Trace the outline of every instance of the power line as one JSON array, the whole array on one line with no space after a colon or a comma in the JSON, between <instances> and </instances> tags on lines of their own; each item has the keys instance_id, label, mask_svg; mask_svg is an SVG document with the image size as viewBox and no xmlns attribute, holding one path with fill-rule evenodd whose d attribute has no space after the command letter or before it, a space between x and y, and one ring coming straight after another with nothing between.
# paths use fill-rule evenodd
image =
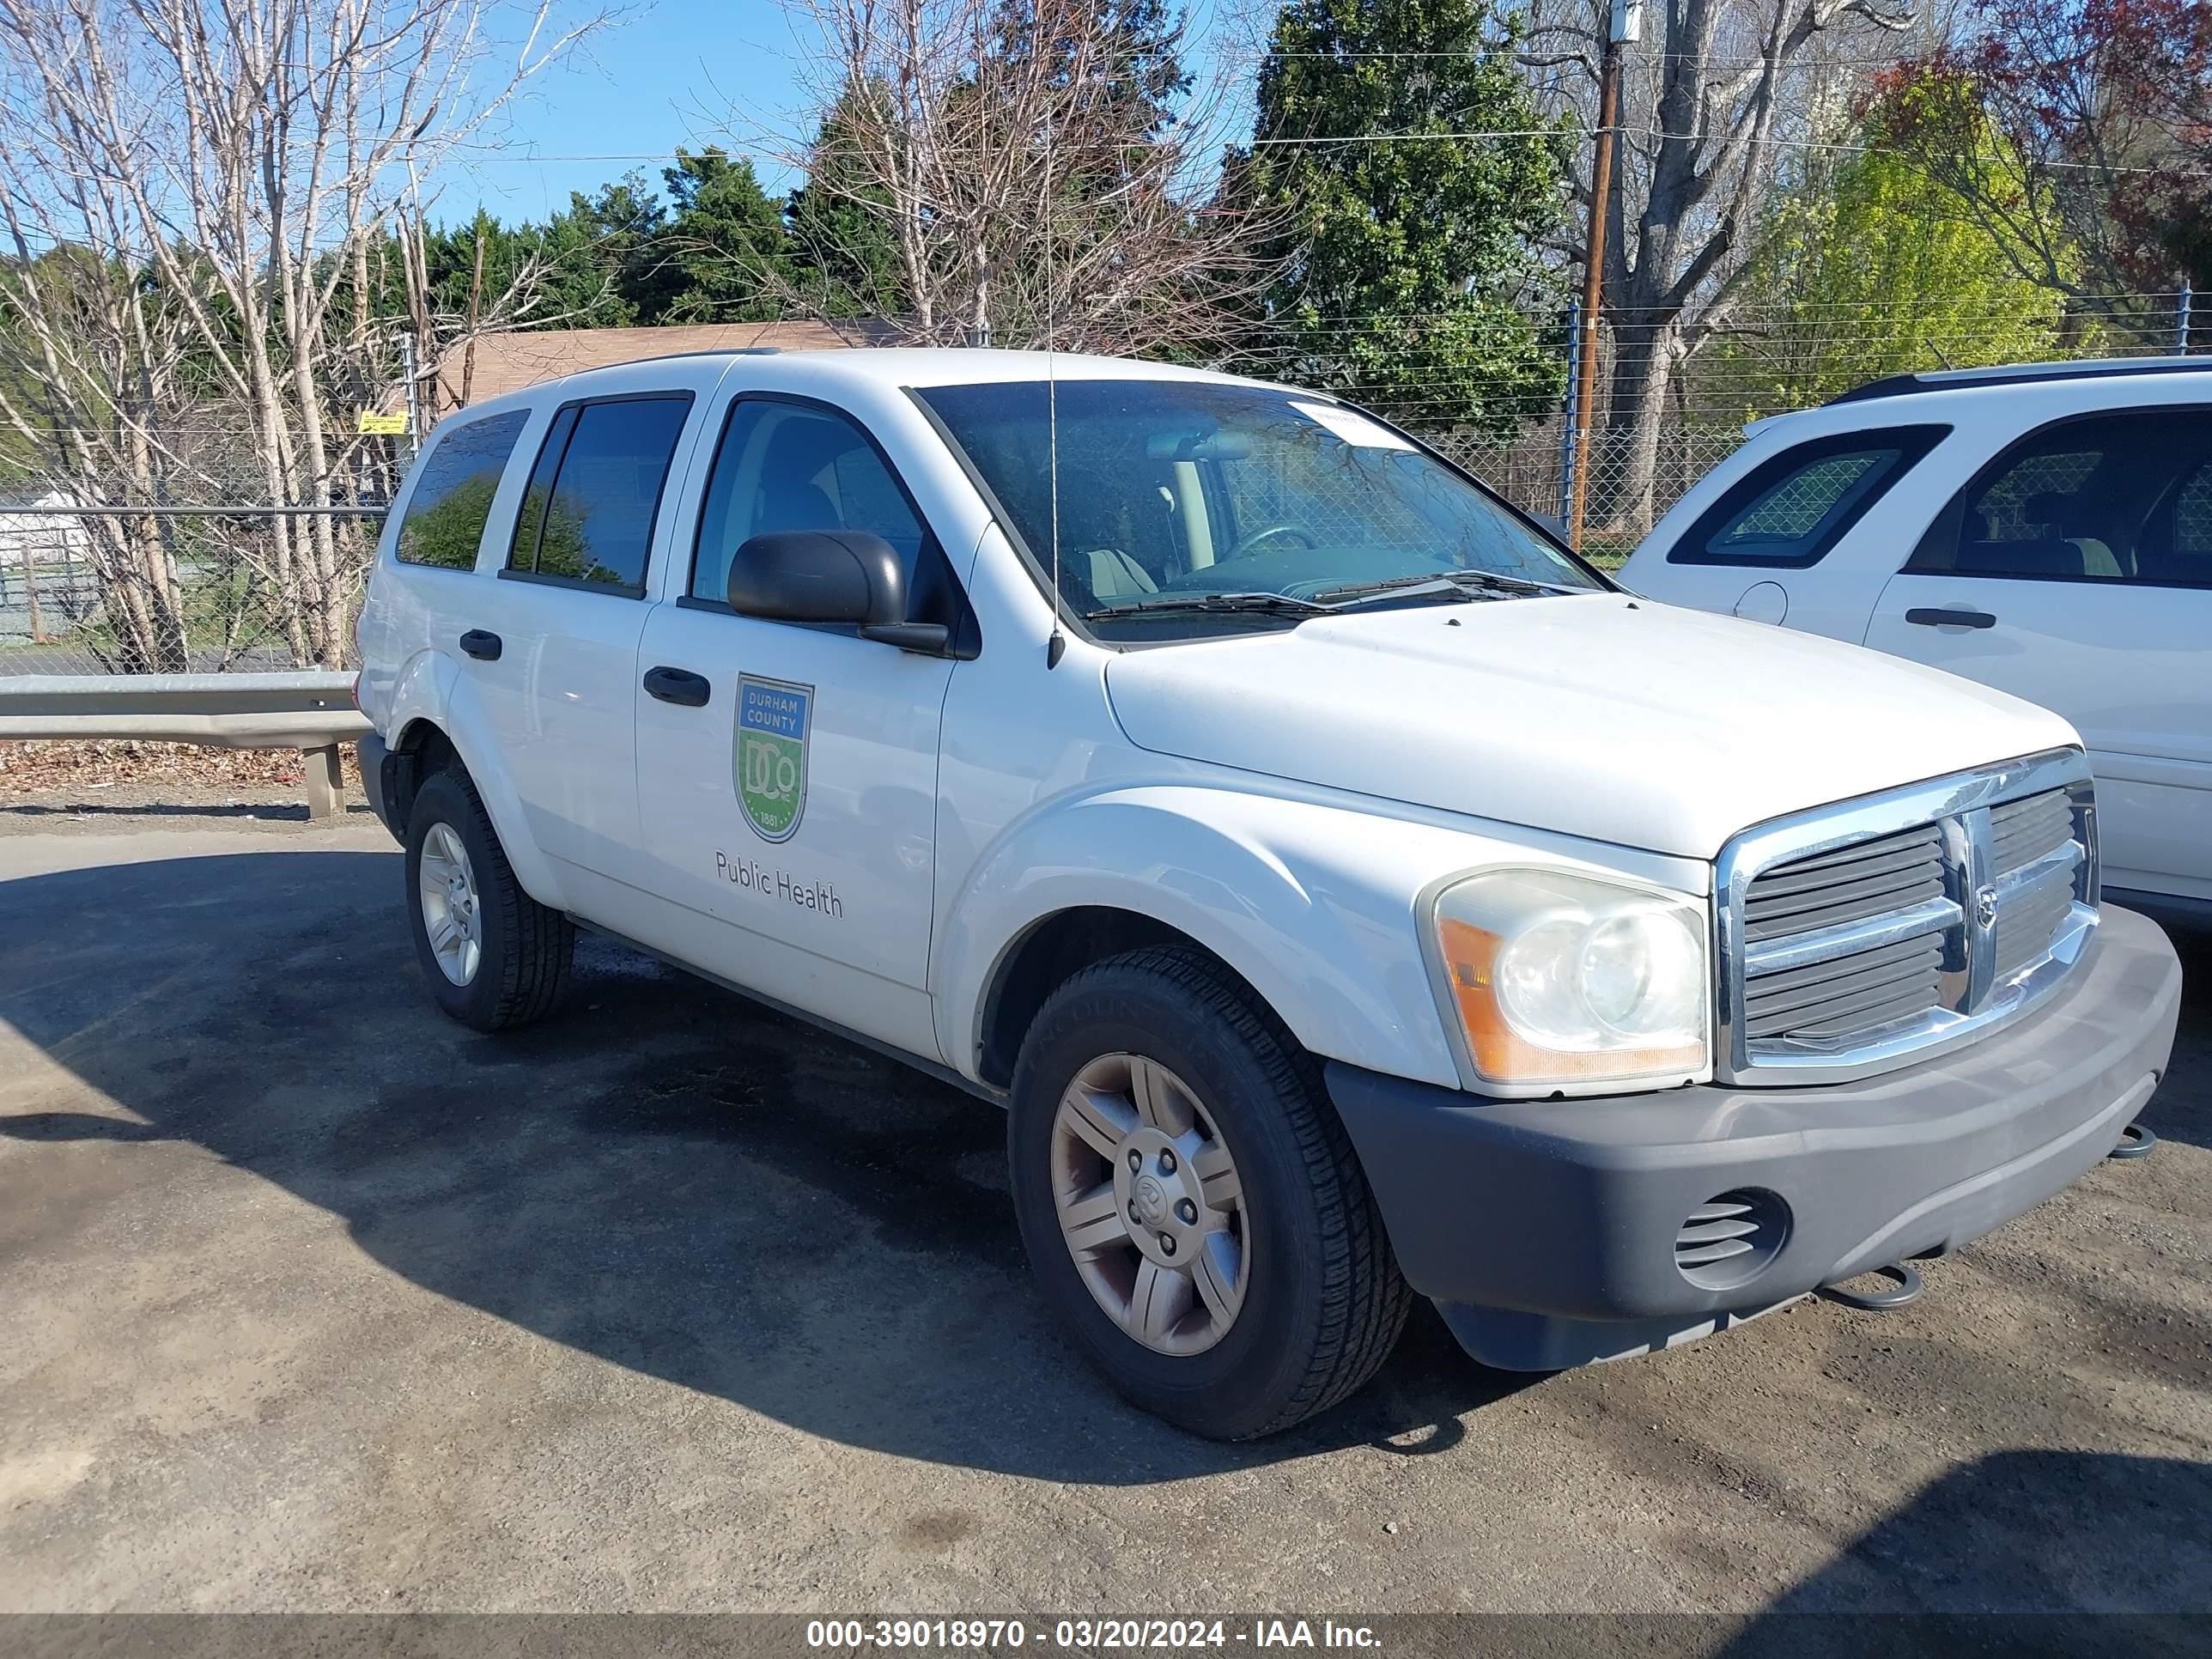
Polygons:
<instances>
[{"instance_id":1,"label":"power line","mask_svg":"<svg viewBox=\"0 0 2212 1659\"><path fill-rule=\"evenodd\" d=\"M1254 137L1242 146L1248 149L1301 149L1394 143L1473 143L1571 137L1579 141L1593 140L1598 134L1588 128L1561 125L1539 127L1424 132L1388 132L1325 136ZM530 166L656 162L678 160L675 151L505 154L484 149L471 155L470 165ZM2021 164L2024 171L2087 171L2114 176L2212 177L2212 162L2175 167L2044 160ZM1893 156L1913 160L1916 153L1903 148L1788 136L1770 136L1747 141L1753 148L1798 149L1810 152ZM1622 124L1616 129L1622 137L1653 142L1705 143L1717 136L1711 132L1670 132L1659 128ZM933 155L1000 155L1005 145L933 145ZM1121 152L1139 147L1126 139L1105 139L1077 148Z\"/></svg>"}]
</instances>

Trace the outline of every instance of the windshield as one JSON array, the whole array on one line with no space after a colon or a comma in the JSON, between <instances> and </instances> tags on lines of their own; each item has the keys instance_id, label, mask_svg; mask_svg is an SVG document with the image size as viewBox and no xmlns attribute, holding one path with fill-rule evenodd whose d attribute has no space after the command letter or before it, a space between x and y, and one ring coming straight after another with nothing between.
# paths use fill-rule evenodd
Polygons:
<instances>
[{"instance_id":1,"label":"windshield","mask_svg":"<svg viewBox=\"0 0 2212 1659\"><path fill-rule=\"evenodd\" d=\"M1105 638L1146 638L1233 627L1295 625L1303 617L1352 606L1526 598L1600 589L1600 580L1469 481L1375 421L1346 407L1291 391L1194 381L1065 380L1056 383L1060 580L1066 604ZM1049 565L1053 548L1047 383L1036 381L916 388L1002 506L1013 530L1041 563Z\"/></svg>"}]
</instances>

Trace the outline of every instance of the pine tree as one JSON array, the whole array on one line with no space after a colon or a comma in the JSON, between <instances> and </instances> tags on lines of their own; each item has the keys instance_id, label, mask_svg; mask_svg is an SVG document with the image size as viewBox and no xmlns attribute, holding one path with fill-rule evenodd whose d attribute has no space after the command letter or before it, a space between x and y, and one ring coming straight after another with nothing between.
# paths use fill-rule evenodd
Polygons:
<instances>
[{"instance_id":1,"label":"pine tree","mask_svg":"<svg viewBox=\"0 0 2212 1659\"><path fill-rule=\"evenodd\" d=\"M1231 185L1284 225L1269 252L1283 264L1265 308L1285 377L1332 388L1418 427L1458 427L1499 436L1557 405L1565 374L1556 330L1534 320L1559 313L1558 274L1543 262L1540 246L1565 214L1568 137L1559 123L1547 120L1513 59L1514 24L1487 0L1290 0L1280 12L1259 85L1254 149L1231 161Z\"/></svg>"},{"instance_id":2,"label":"pine tree","mask_svg":"<svg viewBox=\"0 0 2212 1659\"><path fill-rule=\"evenodd\" d=\"M749 321L775 318L783 313L783 296L792 284L791 247L780 205L763 191L749 159L733 159L717 147L695 155L678 149L677 164L662 173L674 210L659 239L660 272L671 279L669 297L653 319L674 323Z\"/></svg>"}]
</instances>

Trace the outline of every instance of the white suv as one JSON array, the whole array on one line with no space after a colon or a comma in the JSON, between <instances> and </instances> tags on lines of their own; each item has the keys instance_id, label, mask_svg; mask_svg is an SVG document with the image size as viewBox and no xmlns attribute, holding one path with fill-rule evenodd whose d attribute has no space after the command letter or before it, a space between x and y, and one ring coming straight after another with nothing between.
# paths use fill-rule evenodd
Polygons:
<instances>
[{"instance_id":1,"label":"white suv","mask_svg":"<svg viewBox=\"0 0 2212 1659\"><path fill-rule=\"evenodd\" d=\"M1651 597L1863 642L2045 705L2067 718L2085 738L2099 786L2106 884L2191 903L2212 900L2212 360L2185 357L1995 368L1904 376L1869 385L1822 408L1754 423L1746 445L1700 482L1657 526L1620 574L1627 586Z\"/></svg>"},{"instance_id":2,"label":"white suv","mask_svg":"<svg viewBox=\"0 0 2212 1659\"><path fill-rule=\"evenodd\" d=\"M2099 900L2097 805L2074 732L2046 711L1861 649L1634 600L1418 442L1328 396L1146 363L981 350L679 356L592 373L471 408L441 426L395 503L361 620L363 769L380 813L406 846L406 902L427 986L448 1014L486 1030L548 1015L582 924L878 1048L1007 1109L1012 1207L1045 1298L1118 1388L1170 1420L1218 1437L1266 1433L1330 1405L1372 1374L1419 1292L1490 1363L1545 1369L1668 1346L1879 1265L1954 1247L2054 1193L2111 1150L2167 1064L2180 975L2163 934Z\"/></svg>"}]
</instances>

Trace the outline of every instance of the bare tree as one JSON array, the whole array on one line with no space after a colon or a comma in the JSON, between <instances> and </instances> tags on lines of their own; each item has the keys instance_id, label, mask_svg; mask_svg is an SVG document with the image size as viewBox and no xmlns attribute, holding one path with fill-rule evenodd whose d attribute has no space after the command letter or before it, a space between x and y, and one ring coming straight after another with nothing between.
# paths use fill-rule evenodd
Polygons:
<instances>
[{"instance_id":1,"label":"bare tree","mask_svg":"<svg viewBox=\"0 0 2212 1659\"><path fill-rule=\"evenodd\" d=\"M2137 295L2212 274L2212 9L2199 0L1976 0L1965 28L1881 83L1880 108L1887 132L2005 249L2027 279L2070 296L2079 316L2140 321Z\"/></svg>"},{"instance_id":2,"label":"bare tree","mask_svg":"<svg viewBox=\"0 0 2212 1659\"><path fill-rule=\"evenodd\" d=\"M33 223L51 245L88 247L140 283L161 327L119 380L140 379L167 351L169 386L188 368L196 399L234 410L249 443L258 492L273 501L331 507L356 488L366 454L347 417L352 406L380 401L397 380L400 327L410 328L431 362L437 347L418 260L404 261L409 318L397 327L379 314L378 264L406 209L418 231L428 178L463 153L524 83L597 20L555 29L550 0L0 0L0 99L15 137L0 145L0 189L24 258ZM345 520L323 516L269 525L258 555L295 661L340 663L368 541ZM151 450L164 441L151 407L118 418ZM494 26L525 45L502 61L493 47Z\"/></svg>"},{"instance_id":3,"label":"bare tree","mask_svg":"<svg viewBox=\"0 0 2212 1659\"><path fill-rule=\"evenodd\" d=\"M1061 349L1131 351L1171 343L1194 349L1230 338L1272 270L1254 251L1262 236L1250 210L1230 207L1214 191L1213 168L1234 104L1228 73L1194 88L1177 60L1182 27L1164 16L1132 28L1129 7L1090 0L789 0L796 30L817 47L801 52L801 76L823 123L817 136L765 135L763 148L809 174L809 191L823 191L890 242L904 314L891 321L895 332L915 342L1049 344Z\"/></svg>"},{"instance_id":4,"label":"bare tree","mask_svg":"<svg viewBox=\"0 0 2212 1659\"><path fill-rule=\"evenodd\" d=\"M1593 480L1595 519L1613 533L1638 533L1649 525L1669 392L1682 363L1726 322L1785 147L1808 137L1839 80L1824 59L1845 53L1866 54L1914 23L1909 0L1661 0L1647 7L1643 41L1625 49L1619 149L1607 213L1606 319L1612 341L1604 416L1606 470ZM1540 0L1528 47L1532 65L1561 71L1561 96L1594 121L1596 76L1610 20L1610 0ZM1590 204L1586 145L1578 192L1587 213Z\"/></svg>"}]
</instances>

